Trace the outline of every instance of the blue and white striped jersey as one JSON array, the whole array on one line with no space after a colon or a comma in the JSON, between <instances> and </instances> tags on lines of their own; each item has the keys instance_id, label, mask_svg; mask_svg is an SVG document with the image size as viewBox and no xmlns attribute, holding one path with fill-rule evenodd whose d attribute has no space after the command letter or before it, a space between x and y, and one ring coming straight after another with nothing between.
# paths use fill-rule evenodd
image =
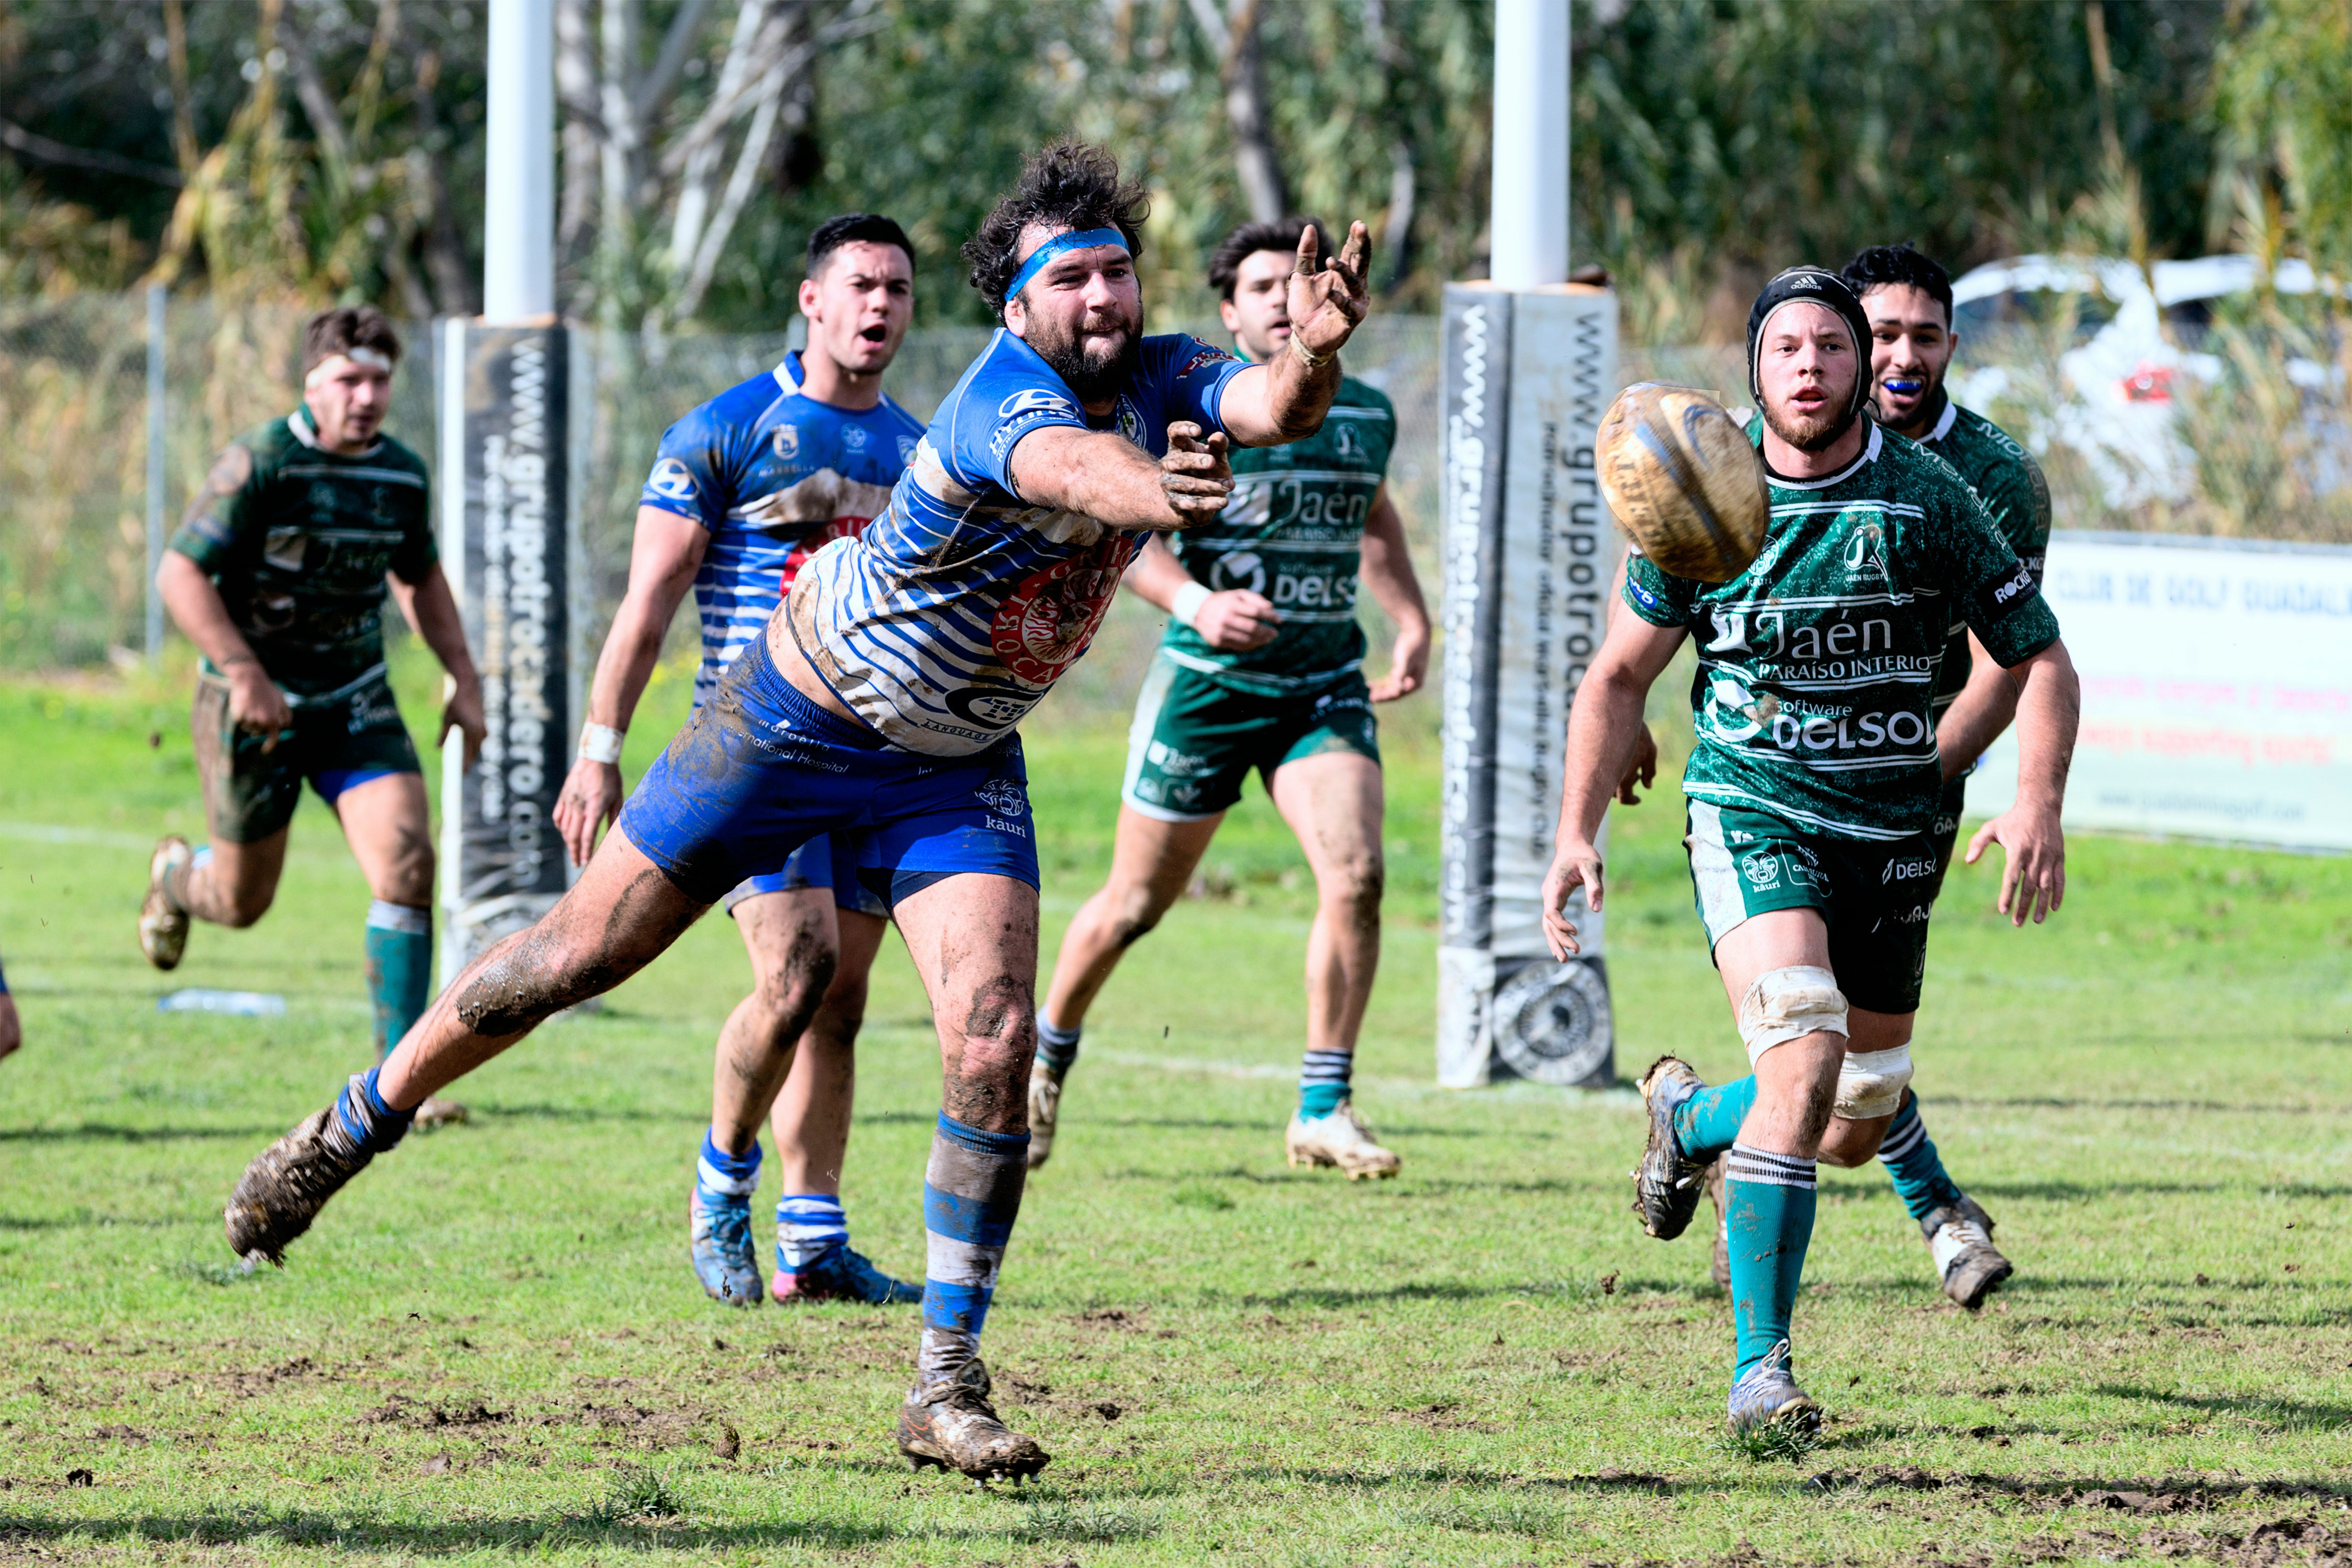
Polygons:
<instances>
[{"instance_id":1,"label":"blue and white striped jersey","mask_svg":"<svg viewBox=\"0 0 2352 1568\"><path fill-rule=\"evenodd\" d=\"M921 423L886 395L874 409L852 412L802 395L800 355L794 352L772 373L753 378L694 408L666 431L639 503L699 521L711 533L694 586L704 649L694 689L697 706L710 698L725 668L758 635L809 557L829 541L854 535L884 509L922 433Z\"/></svg>"},{"instance_id":2,"label":"blue and white striped jersey","mask_svg":"<svg viewBox=\"0 0 2352 1568\"><path fill-rule=\"evenodd\" d=\"M1245 363L1185 334L1144 337L1139 370L1107 417L1091 418L1063 379L1022 339L1001 329L940 407L884 512L857 537L828 544L811 559L789 604L787 622L803 653L841 700L890 743L912 752L951 757L980 752L1012 731L1090 642L1144 534L1110 527L1083 514L1027 502L1013 490L1008 463L1016 442L1035 429L1055 426L1117 431L1157 459L1167 451L1167 426L1187 420L1215 432L1223 390Z\"/></svg>"}]
</instances>

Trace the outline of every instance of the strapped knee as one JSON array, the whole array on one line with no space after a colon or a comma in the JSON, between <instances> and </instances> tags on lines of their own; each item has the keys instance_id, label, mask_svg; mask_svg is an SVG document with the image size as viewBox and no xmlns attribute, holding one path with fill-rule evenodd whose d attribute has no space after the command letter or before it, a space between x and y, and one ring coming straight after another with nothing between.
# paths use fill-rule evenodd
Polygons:
<instances>
[{"instance_id":1,"label":"strapped knee","mask_svg":"<svg viewBox=\"0 0 2352 1568\"><path fill-rule=\"evenodd\" d=\"M1907 1043L1887 1050L1847 1054L1840 1069L1834 1108L1836 1116L1851 1120L1868 1120L1893 1115L1900 1107L1904 1091L1913 1077L1913 1066Z\"/></svg>"},{"instance_id":2,"label":"strapped knee","mask_svg":"<svg viewBox=\"0 0 2352 1568\"><path fill-rule=\"evenodd\" d=\"M1752 1065L1772 1047L1816 1032L1848 1036L1848 1005L1831 971L1817 966L1797 965L1770 970L1757 977L1743 995L1738 1009L1738 1021Z\"/></svg>"}]
</instances>

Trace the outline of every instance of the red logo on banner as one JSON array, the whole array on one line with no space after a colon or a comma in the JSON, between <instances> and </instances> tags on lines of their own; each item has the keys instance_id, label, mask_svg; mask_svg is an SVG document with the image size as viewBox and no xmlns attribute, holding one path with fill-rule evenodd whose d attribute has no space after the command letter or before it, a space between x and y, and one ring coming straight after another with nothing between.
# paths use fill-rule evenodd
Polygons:
<instances>
[{"instance_id":1,"label":"red logo on banner","mask_svg":"<svg viewBox=\"0 0 2352 1568\"><path fill-rule=\"evenodd\" d=\"M1132 552L1133 539L1113 536L1077 556L1047 567L1025 579L1003 604L992 623L992 642L994 653L1014 678L1036 686L1050 685L1087 647L1118 589L1122 570Z\"/></svg>"}]
</instances>

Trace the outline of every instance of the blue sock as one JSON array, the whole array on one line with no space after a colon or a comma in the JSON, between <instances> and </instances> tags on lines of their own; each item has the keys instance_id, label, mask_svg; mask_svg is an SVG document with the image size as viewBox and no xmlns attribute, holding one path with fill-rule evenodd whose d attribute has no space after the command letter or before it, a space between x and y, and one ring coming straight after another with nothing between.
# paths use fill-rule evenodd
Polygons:
<instances>
[{"instance_id":1,"label":"blue sock","mask_svg":"<svg viewBox=\"0 0 2352 1568\"><path fill-rule=\"evenodd\" d=\"M373 1011L376 1051L379 1060L396 1046L429 1004L432 955L430 910L377 900L370 902L364 936L365 972Z\"/></svg>"},{"instance_id":2,"label":"blue sock","mask_svg":"<svg viewBox=\"0 0 2352 1568\"><path fill-rule=\"evenodd\" d=\"M1947 1173L1919 1115L1916 1098L1906 1089L1904 1102L1884 1136L1878 1155L1889 1172L1895 1191L1915 1220L1925 1221L1936 1209L1958 1203L1962 1194Z\"/></svg>"},{"instance_id":3,"label":"blue sock","mask_svg":"<svg viewBox=\"0 0 2352 1568\"><path fill-rule=\"evenodd\" d=\"M787 1194L777 1203L776 1216L778 1232L777 1255L781 1268L793 1272L813 1263L848 1241L845 1214L838 1197L830 1194Z\"/></svg>"},{"instance_id":4,"label":"blue sock","mask_svg":"<svg viewBox=\"0 0 2352 1568\"><path fill-rule=\"evenodd\" d=\"M762 1152L756 1138L748 1151L740 1155L727 1153L717 1145L710 1131L707 1129L698 1163L698 1184L701 1191L713 1196L746 1197L757 1192Z\"/></svg>"},{"instance_id":5,"label":"blue sock","mask_svg":"<svg viewBox=\"0 0 2352 1568\"><path fill-rule=\"evenodd\" d=\"M1709 1162L1732 1147L1757 1093L1756 1079L1752 1076L1700 1090L1673 1113L1676 1141L1686 1156L1701 1162Z\"/></svg>"},{"instance_id":6,"label":"blue sock","mask_svg":"<svg viewBox=\"0 0 2352 1568\"><path fill-rule=\"evenodd\" d=\"M1025 1179L1029 1133L996 1135L940 1113L926 1173L924 1208L927 1239L927 1279L923 1301L924 1325L919 1359L919 1387L955 1377L976 1354L1003 1254L1018 1214Z\"/></svg>"},{"instance_id":7,"label":"blue sock","mask_svg":"<svg viewBox=\"0 0 2352 1568\"><path fill-rule=\"evenodd\" d=\"M1725 1195L1736 1341L1735 1380L1790 1334L1792 1313L1816 1213L1815 1162L1734 1144L1727 1161Z\"/></svg>"},{"instance_id":8,"label":"blue sock","mask_svg":"<svg viewBox=\"0 0 2352 1568\"><path fill-rule=\"evenodd\" d=\"M1299 1117L1310 1120L1328 1116L1351 1095L1352 1053L1311 1049L1305 1052L1301 1072Z\"/></svg>"},{"instance_id":9,"label":"blue sock","mask_svg":"<svg viewBox=\"0 0 2352 1568\"><path fill-rule=\"evenodd\" d=\"M395 1110L383 1100L377 1089L381 1064L352 1078L336 1103L336 1116L349 1136L359 1145L378 1153L388 1152L401 1141L413 1122L415 1110Z\"/></svg>"},{"instance_id":10,"label":"blue sock","mask_svg":"<svg viewBox=\"0 0 2352 1568\"><path fill-rule=\"evenodd\" d=\"M1078 1057L1083 1026L1065 1030L1055 1026L1040 1012L1036 1019L1037 1046L1034 1058L1037 1065L1045 1068L1057 1079L1065 1077Z\"/></svg>"}]
</instances>

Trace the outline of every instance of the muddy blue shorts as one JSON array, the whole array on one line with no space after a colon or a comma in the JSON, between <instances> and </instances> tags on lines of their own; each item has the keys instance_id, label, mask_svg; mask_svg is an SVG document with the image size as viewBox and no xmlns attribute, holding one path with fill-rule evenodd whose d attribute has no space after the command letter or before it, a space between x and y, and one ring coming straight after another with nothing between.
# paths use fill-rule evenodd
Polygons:
<instances>
[{"instance_id":1,"label":"muddy blue shorts","mask_svg":"<svg viewBox=\"0 0 2352 1568\"><path fill-rule=\"evenodd\" d=\"M965 873L1002 874L1037 887L1039 873L1023 752L1017 734L970 757L935 758L890 746L860 723L819 708L781 678L761 639L731 664L712 700L698 710L643 778L623 808L617 827L689 898L704 904L718 902L748 877L769 876L818 835L855 832L856 882L889 905L949 876Z\"/></svg>"},{"instance_id":2,"label":"muddy blue shorts","mask_svg":"<svg viewBox=\"0 0 2352 1568\"><path fill-rule=\"evenodd\" d=\"M886 919L890 911L887 901L864 887L858 879L857 859L865 846L865 835L848 831L822 834L793 850L780 871L746 879L725 895L721 905L730 915L743 900L766 893L829 889L838 908Z\"/></svg>"}]
</instances>

